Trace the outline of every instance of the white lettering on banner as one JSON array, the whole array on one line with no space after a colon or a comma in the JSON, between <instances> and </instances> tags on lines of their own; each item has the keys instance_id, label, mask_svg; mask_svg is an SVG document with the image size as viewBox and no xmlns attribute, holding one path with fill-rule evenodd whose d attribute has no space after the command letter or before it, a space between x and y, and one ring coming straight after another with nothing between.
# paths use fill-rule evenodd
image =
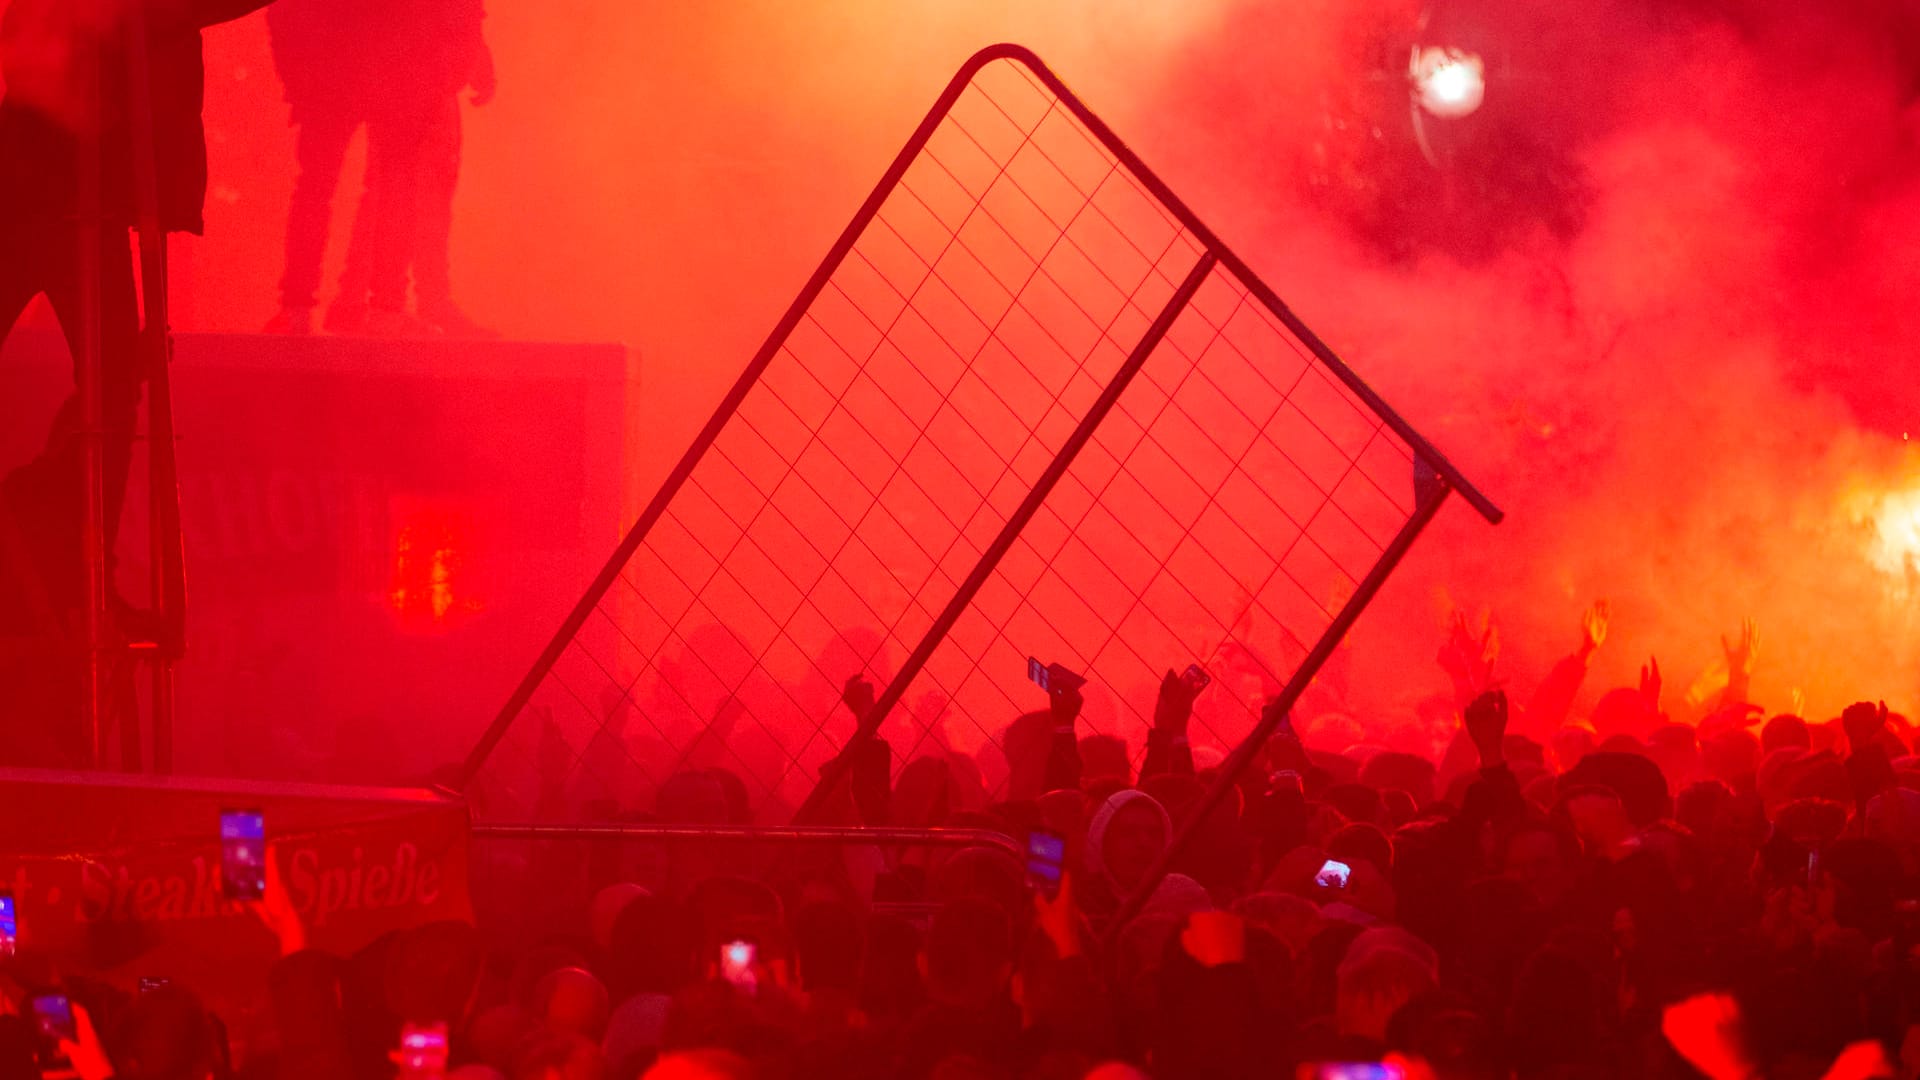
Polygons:
<instances>
[{"instance_id":1,"label":"white lettering on banner","mask_svg":"<svg viewBox=\"0 0 1920 1080\"><path fill-rule=\"evenodd\" d=\"M437 859L421 859L417 848L409 841L396 846L391 864L367 865L362 847L353 848L351 864L321 867L318 850L307 848L296 851L290 863L289 887L294 907L314 929L325 925L333 915L346 911L399 908L414 904L428 908L440 901L442 869Z\"/></svg>"},{"instance_id":2,"label":"white lettering on banner","mask_svg":"<svg viewBox=\"0 0 1920 1080\"><path fill-rule=\"evenodd\" d=\"M442 900L444 869L438 856L423 857L416 844L406 840L394 846L390 857L369 861L364 846L353 846L349 862L323 858L322 849L309 846L280 851L290 902L311 929L318 929L343 912L389 910L413 906L432 908ZM237 916L245 912L245 905L224 897L218 860L200 854L163 870L142 867L138 872L126 864L95 859L79 859L79 894L72 898L74 921L83 925L107 921L166 922ZM11 884L17 897L27 896L33 885L25 862L13 871Z\"/></svg>"}]
</instances>

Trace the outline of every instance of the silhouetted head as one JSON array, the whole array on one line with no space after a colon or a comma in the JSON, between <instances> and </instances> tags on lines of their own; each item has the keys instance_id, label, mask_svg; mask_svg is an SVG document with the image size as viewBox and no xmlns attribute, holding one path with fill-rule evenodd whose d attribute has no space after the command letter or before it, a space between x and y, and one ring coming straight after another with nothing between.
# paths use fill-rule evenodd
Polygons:
<instances>
[{"instance_id":1,"label":"silhouetted head","mask_svg":"<svg viewBox=\"0 0 1920 1080\"><path fill-rule=\"evenodd\" d=\"M1550 748L1554 763L1561 772L1570 769L1587 754L1595 750L1598 740L1595 730L1587 724L1570 722L1557 729L1550 738Z\"/></svg>"},{"instance_id":2,"label":"silhouetted head","mask_svg":"<svg viewBox=\"0 0 1920 1080\"><path fill-rule=\"evenodd\" d=\"M1430 803L1434 797L1435 767L1429 759L1414 754L1396 751L1386 751L1374 755L1360 768L1360 779L1363 784L1381 791L1399 790L1409 793L1420 806Z\"/></svg>"},{"instance_id":3,"label":"silhouetted head","mask_svg":"<svg viewBox=\"0 0 1920 1080\"><path fill-rule=\"evenodd\" d=\"M945 904L935 915L929 927L923 953L926 982L929 993L936 1001L968 1007L985 1006L1006 992L1013 969L1012 930L1007 914L997 905L982 900L965 898Z\"/></svg>"},{"instance_id":4,"label":"silhouetted head","mask_svg":"<svg viewBox=\"0 0 1920 1080\"><path fill-rule=\"evenodd\" d=\"M1338 970L1336 992L1336 1023L1341 1034L1380 1042L1384 1040L1388 1023L1394 1014L1411 1000L1434 989L1436 984L1429 962L1397 947L1381 947L1371 949L1341 965Z\"/></svg>"},{"instance_id":5,"label":"silhouetted head","mask_svg":"<svg viewBox=\"0 0 1920 1080\"><path fill-rule=\"evenodd\" d=\"M1750 790L1761 761L1760 741L1748 731L1736 728L1716 733L1702 742L1701 753L1702 770L1706 776L1720 780L1735 791Z\"/></svg>"},{"instance_id":6,"label":"silhouetted head","mask_svg":"<svg viewBox=\"0 0 1920 1080\"><path fill-rule=\"evenodd\" d=\"M662 897L647 895L633 898L622 908L611 933L605 968L611 992L618 999L641 993L671 994L695 975L695 934L680 906Z\"/></svg>"},{"instance_id":7,"label":"silhouetted head","mask_svg":"<svg viewBox=\"0 0 1920 1080\"><path fill-rule=\"evenodd\" d=\"M1612 989L1573 953L1551 944L1530 957L1516 982L1507 1030L1512 1063L1521 1076L1540 1074L1552 1067L1600 1064L1612 1029Z\"/></svg>"},{"instance_id":8,"label":"silhouetted head","mask_svg":"<svg viewBox=\"0 0 1920 1080\"><path fill-rule=\"evenodd\" d=\"M1165 810L1150 796L1133 788L1115 793L1105 801L1090 821L1085 859L1090 870L1105 877L1122 890L1131 889L1141 881L1171 840L1171 822Z\"/></svg>"},{"instance_id":9,"label":"silhouetted head","mask_svg":"<svg viewBox=\"0 0 1920 1080\"><path fill-rule=\"evenodd\" d=\"M1624 735L1643 741L1660 722L1659 715L1640 692L1634 689L1622 687L1607 691L1596 704L1590 718L1594 730L1602 740L1617 735Z\"/></svg>"},{"instance_id":10,"label":"silhouetted head","mask_svg":"<svg viewBox=\"0 0 1920 1080\"><path fill-rule=\"evenodd\" d=\"M1578 839L1568 829L1545 820L1537 820L1517 826L1506 835L1500 847L1498 866L1503 875L1523 886L1541 908L1552 908L1563 900L1575 880L1580 850Z\"/></svg>"},{"instance_id":11,"label":"silhouetted head","mask_svg":"<svg viewBox=\"0 0 1920 1080\"><path fill-rule=\"evenodd\" d=\"M962 849L938 865L929 876L929 900L940 902L969 898L984 900L1001 908L1017 926L1024 925L1026 912L1031 908L1024 867L1018 860L1001 848L977 846Z\"/></svg>"},{"instance_id":12,"label":"silhouetted head","mask_svg":"<svg viewBox=\"0 0 1920 1080\"><path fill-rule=\"evenodd\" d=\"M553 1030L574 1034L597 1041L604 1033L611 1006L607 989L596 976L581 968L564 968L547 974L534 988L533 1014Z\"/></svg>"},{"instance_id":13,"label":"silhouetted head","mask_svg":"<svg viewBox=\"0 0 1920 1080\"><path fill-rule=\"evenodd\" d=\"M701 1049L675 1052L661 1057L642 1075L642 1080L753 1080L756 1074L747 1059L732 1051L712 1049Z\"/></svg>"},{"instance_id":14,"label":"silhouetted head","mask_svg":"<svg viewBox=\"0 0 1920 1080\"><path fill-rule=\"evenodd\" d=\"M867 919L865 927L866 948L864 964L860 972L859 1001L864 1010L876 1017L896 1017L911 1013L926 995L918 963L923 936L912 923L894 914L874 914Z\"/></svg>"},{"instance_id":15,"label":"silhouetted head","mask_svg":"<svg viewBox=\"0 0 1920 1080\"><path fill-rule=\"evenodd\" d=\"M1684 724L1665 724L1655 729L1647 739L1648 753L1665 775L1670 790L1676 790L1695 779L1701 767L1701 757L1695 728Z\"/></svg>"},{"instance_id":16,"label":"silhouetted head","mask_svg":"<svg viewBox=\"0 0 1920 1080\"><path fill-rule=\"evenodd\" d=\"M268 988L276 1027L284 1043L305 1048L336 1039L342 1014L342 974L340 961L328 953L309 949L284 957L268 971Z\"/></svg>"},{"instance_id":17,"label":"silhouetted head","mask_svg":"<svg viewBox=\"0 0 1920 1080\"><path fill-rule=\"evenodd\" d=\"M859 914L847 904L838 902L815 902L801 906L794 914L792 932L798 958L801 987L806 990L835 989L851 994L858 989L864 952L864 931Z\"/></svg>"},{"instance_id":18,"label":"silhouetted head","mask_svg":"<svg viewBox=\"0 0 1920 1080\"><path fill-rule=\"evenodd\" d=\"M1561 791L1584 785L1597 785L1611 789L1620 797L1629 819L1637 826L1643 826L1668 815L1670 808L1669 790L1665 777L1653 760L1638 754L1601 751L1589 755L1560 778Z\"/></svg>"},{"instance_id":19,"label":"silhouetted head","mask_svg":"<svg viewBox=\"0 0 1920 1080\"><path fill-rule=\"evenodd\" d=\"M732 816L725 783L711 770L693 770L674 774L661 784L656 794L655 813L660 822L677 824L725 824Z\"/></svg>"},{"instance_id":20,"label":"silhouetted head","mask_svg":"<svg viewBox=\"0 0 1920 1080\"><path fill-rule=\"evenodd\" d=\"M1371 823L1361 822L1347 825L1338 830L1327 840L1327 852L1331 858L1350 864L1363 860L1370 863L1383 875L1390 875L1393 868L1393 844L1381 829Z\"/></svg>"},{"instance_id":21,"label":"silhouetted head","mask_svg":"<svg viewBox=\"0 0 1920 1080\"><path fill-rule=\"evenodd\" d=\"M473 1019L466 1032L465 1052L478 1062L503 1072L511 1069L519 1046L534 1030L536 1023L526 1011L514 1004L502 1004L481 1010Z\"/></svg>"},{"instance_id":22,"label":"silhouetted head","mask_svg":"<svg viewBox=\"0 0 1920 1080\"><path fill-rule=\"evenodd\" d=\"M1675 819L1701 838L1710 838L1716 833L1719 820L1732 796L1732 791L1724 782L1713 779L1695 781L1681 790L1675 800Z\"/></svg>"},{"instance_id":23,"label":"silhouetted head","mask_svg":"<svg viewBox=\"0 0 1920 1080\"><path fill-rule=\"evenodd\" d=\"M644 887L628 882L621 882L604 887L595 894L589 909L589 928L595 945L604 951L611 943L612 933L617 920L627 904L638 897L650 895Z\"/></svg>"},{"instance_id":24,"label":"silhouetted head","mask_svg":"<svg viewBox=\"0 0 1920 1080\"><path fill-rule=\"evenodd\" d=\"M1321 800L1329 804L1350 822L1382 823L1385 819L1384 804L1378 791L1360 782L1331 784L1321 795Z\"/></svg>"},{"instance_id":25,"label":"silhouetted head","mask_svg":"<svg viewBox=\"0 0 1920 1080\"><path fill-rule=\"evenodd\" d=\"M1761 733L1761 745L1763 752L1768 753L1784 747L1794 747L1804 750L1812 750L1812 740L1806 721L1797 715L1789 714L1778 714L1766 722Z\"/></svg>"},{"instance_id":26,"label":"silhouetted head","mask_svg":"<svg viewBox=\"0 0 1920 1080\"><path fill-rule=\"evenodd\" d=\"M539 1028L517 1050L511 1080L603 1080L606 1070L604 1058L599 1046L591 1040L576 1034Z\"/></svg>"},{"instance_id":27,"label":"silhouetted head","mask_svg":"<svg viewBox=\"0 0 1920 1080\"><path fill-rule=\"evenodd\" d=\"M121 1064L115 1075L130 1080L209 1080L216 1062L215 1036L213 1026L197 998L189 990L172 983L137 996L118 1028L116 1060Z\"/></svg>"},{"instance_id":28,"label":"silhouetted head","mask_svg":"<svg viewBox=\"0 0 1920 1080\"><path fill-rule=\"evenodd\" d=\"M399 939L388 959L386 974L387 1003L394 1016L403 1021L423 1023L444 1022L457 1026L462 1022L477 992L484 958L476 929L467 923L445 920L414 928Z\"/></svg>"}]
</instances>

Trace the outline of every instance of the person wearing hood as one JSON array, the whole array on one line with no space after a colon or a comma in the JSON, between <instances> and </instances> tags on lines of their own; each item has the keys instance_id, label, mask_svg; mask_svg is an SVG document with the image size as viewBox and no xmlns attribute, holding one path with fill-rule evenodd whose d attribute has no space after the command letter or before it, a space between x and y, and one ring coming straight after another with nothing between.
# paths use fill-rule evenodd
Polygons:
<instances>
[{"instance_id":1,"label":"person wearing hood","mask_svg":"<svg viewBox=\"0 0 1920 1080\"><path fill-rule=\"evenodd\" d=\"M1082 907L1095 921L1111 917L1128 894L1140 885L1170 843L1173 831L1170 816L1157 800L1137 789L1124 789L1109 796L1094 813L1089 823L1083 855L1086 871L1082 878L1086 885L1081 900Z\"/></svg>"}]
</instances>

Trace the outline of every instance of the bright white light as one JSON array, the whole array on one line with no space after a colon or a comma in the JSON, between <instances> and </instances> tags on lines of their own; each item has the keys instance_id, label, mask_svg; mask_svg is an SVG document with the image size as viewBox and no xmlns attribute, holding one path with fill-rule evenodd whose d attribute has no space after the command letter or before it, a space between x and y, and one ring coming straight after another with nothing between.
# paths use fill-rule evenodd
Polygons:
<instances>
[{"instance_id":1,"label":"bright white light","mask_svg":"<svg viewBox=\"0 0 1920 1080\"><path fill-rule=\"evenodd\" d=\"M1485 91L1483 62L1477 54L1451 47L1427 46L1416 47L1412 55L1410 73L1416 98L1425 111L1439 117L1463 117L1475 111L1482 103Z\"/></svg>"},{"instance_id":2,"label":"bright white light","mask_svg":"<svg viewBox=\"0 0 1920 1080\"><path fill-rule=\"evenodd\" d=\"M1870 517L1876 536L1869 554L1876 566L1889 575L1909 577L1920 570L1920 487L1912 490L1888 493L1879 499Z\"/></svg>"}]
</instances>

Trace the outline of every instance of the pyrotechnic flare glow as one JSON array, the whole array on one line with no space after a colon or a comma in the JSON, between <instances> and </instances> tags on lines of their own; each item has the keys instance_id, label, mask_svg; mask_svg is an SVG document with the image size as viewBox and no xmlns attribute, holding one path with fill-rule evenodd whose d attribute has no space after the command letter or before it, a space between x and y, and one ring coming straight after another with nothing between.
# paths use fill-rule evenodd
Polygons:
<instances>
[{"instance_id":1,"label":"pyrotechnic flare glow","mask_svg":"<svg viewBox=\"0 0 1920 1080\"><path fill-rule=\"evenodd\" d=\"M1415 47L1411 57L1410 74L1416 99L1423 110L1439 117L1455 118L1467 116L1478 109L1483 102L1485 91L1483 62L1477 54L1456 48L1437 46Z\"/></svg>"},{"instance_id":2,"label":"pyrotechnic flare glow","mask_svg":"<svg viewBox=\"0 0 1920 1080\"><path fill-rule=\"evenodd\" d=\"M1920 575L1920 485L1906 490L1888 493L1880 497L1869 510L1868 519L1874 528L1875 538L1869 554L1877 568L1896 577L1911 580Z\"/></svg>"}]
</instances>

